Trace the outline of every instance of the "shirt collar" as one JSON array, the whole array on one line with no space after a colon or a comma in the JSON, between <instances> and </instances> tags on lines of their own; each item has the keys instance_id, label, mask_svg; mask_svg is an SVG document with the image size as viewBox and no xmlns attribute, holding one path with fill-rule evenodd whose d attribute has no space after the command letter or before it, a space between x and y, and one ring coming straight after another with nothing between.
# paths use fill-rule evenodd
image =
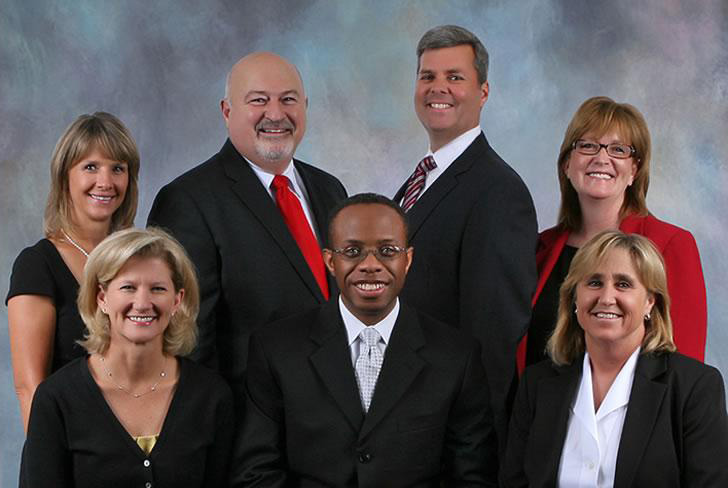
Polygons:
<instances>
[{"instance_id":1,"label":"shirt collar","mask_svg":"<svg viewBox=\"0 0 728 488\"><path fill-rule=\"evenodd\" d=\"M291 184L291 189L299 198L303 198L300 182L298 180L298 175L292 160L291 160L282 174L282 175L287 177ZM246 158L244 158L248 163L265 188L271 193L271 185L275 175L267 172Z\"/></svg>"},{"instance_id":2,"label":"shirt collar","mask_svg":"<svg viewBox=\"0 0 728 488\"><path fill-rule=\"evenodd\" d=\"M452 164L452 162L462 154L482 132L481 128L479 125L463 133L434 152L429 150L426 156L432 156L437 164L437 170L443 171Z\"/></svg>"},{"instance_id":3,"label":"shirt collar","mask_svg":"<svg viewBox=\"0 0 728 488\"><path fill-rule=\"evenodd\" d=\"M375 328L379 333L384 343L388 345L400 308L398 298L396 299L394 307L386 317L376 324L369 326L364 324L350 312L343 302L341 295L338 300L340 313L346 329L348 341L347 343L350 347L359 336L359 335L364 328L371 327Z\"/></svg>"}]
</instances>

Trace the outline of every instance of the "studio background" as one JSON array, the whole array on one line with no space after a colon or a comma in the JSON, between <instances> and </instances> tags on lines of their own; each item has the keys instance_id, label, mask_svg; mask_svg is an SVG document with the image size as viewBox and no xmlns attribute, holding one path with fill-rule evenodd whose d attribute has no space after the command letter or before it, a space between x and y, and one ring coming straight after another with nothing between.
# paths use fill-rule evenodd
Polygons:
<instances>
[{"instance_id":1,"label":"studio background","mask_svg":"<svg viewBox=\"0 0 728 488\"><path fill-rule=\"evenodd\" d=\"M62 130L80 114L103 110L118 115L134 135L141 152L140 199L136 225L143 226L155 194L163 184L217 152L227 136L219 106L228 69L241 56L257 49L278 52L300 68L309 101L307 134L295 155L340 177L350 194L373 190L391 196L427 150L427 138L414 113L412 101L416 67L415 45L429 27L446 23L461 24L479 36L490 52L490 96L480 120L491 146L518 171L530 189L537 208L540 230L555 224L559 200L556 159L565 128L578 106L590 96L604 95L633 104L645 114L652 135L653 151L648 206L657 217L692 231L700 249L708 294L709 327L706 360L728 377L728 331L723 318L728 314L728 264L726 260L728 161L728 6L724 0L584 1L331 1L196 1L0 0L0 295L5 298L12 264L20 250L42 238L42 214L49 186L49 157ZM7 307L0 307L0 487L15 487L23 436L13 384L7 330Z\"/></svg>"}]
</instances>

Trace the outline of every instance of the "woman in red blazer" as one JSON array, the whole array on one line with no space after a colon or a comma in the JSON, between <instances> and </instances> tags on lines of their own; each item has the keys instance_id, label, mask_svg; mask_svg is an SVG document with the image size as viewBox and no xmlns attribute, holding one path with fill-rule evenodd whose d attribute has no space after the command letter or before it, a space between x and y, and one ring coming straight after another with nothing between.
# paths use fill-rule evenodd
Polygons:
<instances>
[{"instance_id":1,"label":"woman in red blazer","mask_svg":"<svg viewBox=\"0 0 728 488\"><path fill-rule=\"evenodd\" d=\"M557 166L561 192L561 203L558 225L540 233L537 254L539 281L531 303L534 310L528 336L520 344L518 358L519 369L544 359L546 342L554 327L558 304L558 290L568 271L569 265L577 249L599 232L610 229L618 229L626 233L636 233L650 238L664 257L666 267L669 291L672 298L671 316L674 329L674 340L679 352L702 361L704 357L707 322L706 290L696 241L688 231L659 220L650 214L646 206L651 148L649 130L641 113L631 105L618 103L606 97L594 97L584 102L571 120L561 145Z\"/></svg>"}]
</instances>

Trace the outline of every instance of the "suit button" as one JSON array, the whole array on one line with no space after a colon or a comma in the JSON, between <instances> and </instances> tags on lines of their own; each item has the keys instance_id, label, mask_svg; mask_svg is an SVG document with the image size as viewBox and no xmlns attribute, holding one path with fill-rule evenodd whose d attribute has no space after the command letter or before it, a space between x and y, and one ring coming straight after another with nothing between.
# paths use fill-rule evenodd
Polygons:
<instances>
[{"instance_id":1,"label":"suit button","mask_svg":"<svg viewBox=\"0 0 728 488\"><path fill-rule=\"evenodd\" d=\"M366 463L370 462L372 457L370 453L360 453L358 459L360 463Z\"/></svg>"}]
</instances>

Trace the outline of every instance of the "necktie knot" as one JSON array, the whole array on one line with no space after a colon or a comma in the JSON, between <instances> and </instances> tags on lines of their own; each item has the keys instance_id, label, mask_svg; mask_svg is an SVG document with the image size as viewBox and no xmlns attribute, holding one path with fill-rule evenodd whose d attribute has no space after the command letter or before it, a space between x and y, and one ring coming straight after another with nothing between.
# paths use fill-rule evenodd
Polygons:
<instances>
[{"instance_id":1,"label":"necktie knot","mask_svg":"<svg viewBox=\"0 0 728 488\"><path fill-rule=\"evenodd\" d=\"M289 188L290 181L287 176L281 175L275 175L271 185L274 190L278 191L284 188Z\"/></svg>"},{"instance_id":2,"label":"necktie knot","mask_svg":"<svg viewBox=\"0 0 728 488\"><path fill-rule=\"evenodd\" d=\"M381 338L380 334L377 330L373 328L367 327L361 331L359 336L364 343L371 349L372 347L376 347L379 342Z\"/></svg>"},{"instance_id":3,"label":"necktie knot","mask_svg":"<svg viewBox=\"0 0 728 488\"><path fill-rule=\"evenodd\" d=\"M415 204L424 189L427 173L438 167L432 156L425 156L418 164L415 170L408 180L402 202L402 207L406 212Z\"/></svg>"}]
</instances>

